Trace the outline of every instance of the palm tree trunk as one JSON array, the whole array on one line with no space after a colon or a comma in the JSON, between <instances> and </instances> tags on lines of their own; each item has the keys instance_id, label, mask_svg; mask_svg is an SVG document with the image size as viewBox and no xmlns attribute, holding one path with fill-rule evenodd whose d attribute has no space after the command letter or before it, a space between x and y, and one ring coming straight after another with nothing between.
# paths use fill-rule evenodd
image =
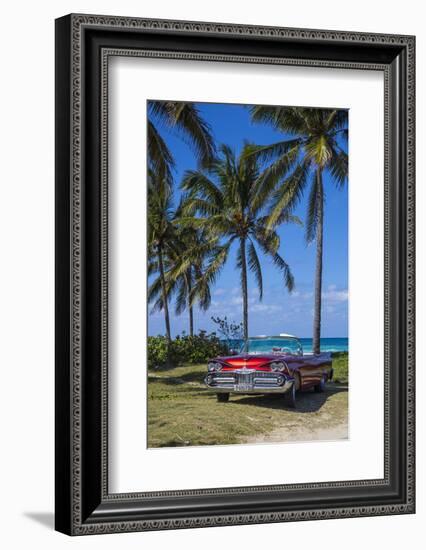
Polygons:
<instances>
[{"instance_id":1,"label":"palm tree trunk","mask_svg":"<svg viewBox=\"0 0 426 550\"><path fill-rule=\"evenodd\" d=\"M322 178L322 171L319 167L316 174L317 182L317 209L318 217L316 233L316 258L315 281L314 311L313 332L313 339L312 348L314 354L320 354L321 316L322 288L323 241L323 229L324 207L323 185Z\"/></svg>"},{"instance_id":2,"label":"palm tree trunk","mask_svg":"<svg viewBox=\"0 0 426 550\"><path fill-rule=\"evenodd\" d=\"M160 276L161 281L162 293L163 306L165 319L166 337L168 342L168 346L170 346L171 340L170 321L169 317L168 302L167 291L165 277L164 273L163 256L162 249L161 245L158 245L158 256Z\"/></svg>"},{"instance_id":3,"label":"palm tree trunk","mask_svg":"<svg viewBox=\"0 0 426 550\"><path fill-rule=\"evenodd\" d=\"M246 251L246 239L241 237L240 242L241 268L242 271L241 276L242 284L243 306L243 334L245 345L247 347L248 337L248 301L247 278Z\"/></svg>"},{"instance_id":4,"label":"palm tree trunk","mask_svg":"<svg viewBox=\"0 0 426 550\"><path fill-rule=\"evenodd\" d=\"M194 335L193 311L193 307L191 303L192 280L192 269L190 268L188 272L188 279L187 283L188 289L187 287L188 293L188 300L189 320L189 333L191 337Z\"/></svg>"},{"instance_id":5,"label":"palm tree trunk","mask_svg":"<svg viewBox=\"0 0 426 550\"><path fill-rule=\"evenodd\" d=\"M192 336L194 335L193 316L193 307L191 304L189 307L189 324L190 336Z\"/></svg>"}]
</instances>

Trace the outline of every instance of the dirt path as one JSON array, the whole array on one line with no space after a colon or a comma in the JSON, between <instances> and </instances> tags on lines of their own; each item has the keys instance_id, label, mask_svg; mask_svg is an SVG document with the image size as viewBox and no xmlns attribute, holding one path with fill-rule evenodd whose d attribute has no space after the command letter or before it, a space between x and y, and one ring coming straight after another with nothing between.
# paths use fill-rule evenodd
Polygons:
<instances>
[{"instance_id":1,"label":"dirt path","mask_svg":"<svg viewBox=\"0 0 426 550\"><path fill-rule=\"evenodd\" d=\"M347 391L336 392L331 384L325 394L302 393L298 395L298 406L293 412L283 410L282 421L271 426L271 430L264 433L242 438L240 443L271 443L297 441L334 441L348 438ZM316 407L318 399L327 396L318 409ZM307 416L306 412L311 412Z\"/></svg>"},{"instance_id":2,"label":"dirt path","mask_svg":"<svg viewBox=\"0 0 426 550\"><path fill-rule=\"evenodd\" d=\"M348 438L348 426L346 422L329 428L309 429L302 426L296 427L284 427L276 429L269 433L246 438L241 442L248 443L272 443L294 441L334 441Z\"/></svg>"}]
</instances>

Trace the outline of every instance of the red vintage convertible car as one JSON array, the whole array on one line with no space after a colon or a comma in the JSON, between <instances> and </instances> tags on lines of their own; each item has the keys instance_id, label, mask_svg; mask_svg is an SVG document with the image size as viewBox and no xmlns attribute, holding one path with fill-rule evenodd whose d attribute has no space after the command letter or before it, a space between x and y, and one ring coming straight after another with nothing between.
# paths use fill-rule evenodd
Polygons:
<instances>
[{"instance_id":1,"label":"red vintage convertible car","mask_svg":"<svg viewBox=\"0 0 426 550\"><path fill-rule=\"evenodd\" d=\"M204 381L208 388L216 393L218 401L227 402L231 393L254 394L280 393L284 395L288 406L296 407L296 391L313 388L318 392L324 391L326 381L332 379L333 373L331 353L311 354L304 354L300 340L296 337L288 334L281 334L277 336L263 336L251 337L242 346L237 355L217 357L208 362L208 373Z\"/></svg>"}]
</instances>

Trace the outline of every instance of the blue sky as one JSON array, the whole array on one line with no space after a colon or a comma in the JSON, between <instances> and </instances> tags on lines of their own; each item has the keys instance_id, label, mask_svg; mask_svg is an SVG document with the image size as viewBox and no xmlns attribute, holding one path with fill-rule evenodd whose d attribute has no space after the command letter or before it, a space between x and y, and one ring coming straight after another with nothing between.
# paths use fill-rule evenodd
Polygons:
<instances>
[{"instance_id":1,"label":"blue sky","mask_svg":"<svg viewBox=\"0 0 426 550\"><path fill-rule=\"evenodd\" d=\"M304 237L304 228L289 224L278 227L281 242L280 253L291 267L295 280L295 288L291 294L284 288L281 274L265 256L261 256L264 286L263 301L259 300L253 276L249 274L249 335L276 334L282 332L292 333L302 337L311 337L313 317L313 286L315 263L315 242L307 246ZM326 200L325 207L322 323L322 337L346 337L348 333L348 188L338 189L326 174L324 182ZM209 104L197 103L200 113L210 125L216 142L229 144L238 154L245 140L260 144L266 144L281 140L286 137L267 125L251 123L249 111L243 106L226 104ZM236 244L212 291L212 305L206 313L195 308L194 313L195 332L201 329L213 331L215 327L210 316L227 316L229 320L240 322L242 318L242 302L239 273L236 269ZM167 127L158 125L160 132L172 152L176 162L176 169L174 174L176 203L180 195L179 185L185 170L196 168L196 159L189 145ZM174 315L173 301L170 308L172 335L188 332L188 314ZM164 334L164 312L149 313L148 324L148 335ZM306 217L307 192L294 213L304 221Z\"/></svg>"}]
</instances>

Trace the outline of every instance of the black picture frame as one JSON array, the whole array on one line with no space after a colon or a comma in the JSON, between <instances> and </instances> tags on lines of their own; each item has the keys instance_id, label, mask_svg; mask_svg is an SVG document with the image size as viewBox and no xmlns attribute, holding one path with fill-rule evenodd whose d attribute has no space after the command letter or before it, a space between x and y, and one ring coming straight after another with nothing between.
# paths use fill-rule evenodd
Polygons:
<instances>
[{"instance_id":1,"label":"black picture frame","mask_svg":"<svg viewBox=\"0 0 426 550\"><path fill-rule=\"evenodd\" d=\"M415 513L414 395L414 240L415 38L411 36L178 21L72 14L56 20L56 427L56 529L66 534L77 535L134 531ZM109 494L107 474L107 307L107 168L105 146L108 111L106 84L108 57L112 55L134 55L138 53L147 57L257 63L270 63L383 71L385 84L385 183L384 187L385 227L385 388L384 479L373 480L180 491L150 493Z\"/></svg>"}]
</instances>

